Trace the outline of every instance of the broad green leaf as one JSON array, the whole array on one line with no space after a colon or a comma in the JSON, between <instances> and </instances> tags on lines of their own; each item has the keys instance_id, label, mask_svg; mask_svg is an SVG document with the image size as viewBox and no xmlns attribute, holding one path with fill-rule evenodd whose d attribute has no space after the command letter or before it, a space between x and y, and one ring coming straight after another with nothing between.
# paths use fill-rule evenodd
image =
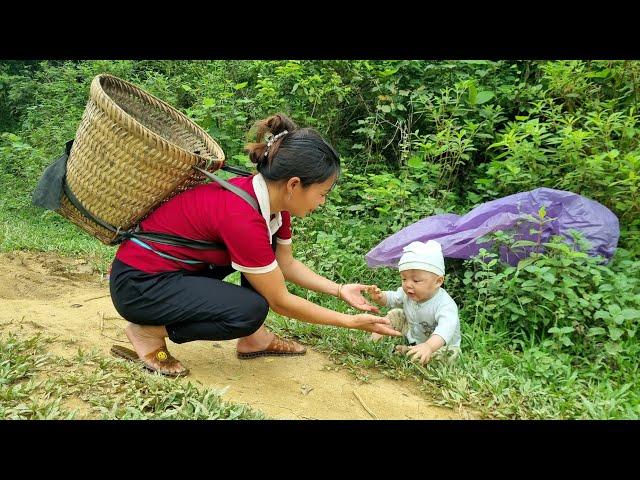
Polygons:
<instances>
[{"instance_id":1,"label":"broad green leaf","mask_svg":"<svg viewBox=\"0 0 640 480\"><path fill-rule=\"evenodd\" d=\"M479 105L484 103L488 101L492 98L494 97L494 92L488 91L482 91L477 94L476 102L475 103Z\"/></svg>"},{"instance_id":2,"label":"broad green leaf","mask_svg":"<svg viewBox=\"0 0 640 480\"><path fill-rule=\"evenodd\" d=\"M472 83L470 86L469 84L468 103L474 106L477 102L477 88Z\"/></svg>"},{"instance_id":3,"label":"broad green leaf","mask_svg":"<svg viewBox=\"0 0 640 480\"><path fill-rule=\"evenodd\" d=\"M568 334L574 331L574 327L553 327L548 330L549 333L551 333Z\"/></svg>"},{"instance_id":4,"label":"broad green leaf","mask_svg":"<svg viewBox=\"0 0 640 480\"><path fill-rule=\"evenodd\" d=\"M536 246L537 244L536 242L527 240L518 240L511 245L512 248L516 248L530 246Z\"/></svg>"},{"instance_id":5,"label":"broad green leaf","mask_svg":"<svg viewBox=\"0 0 640 480\"><path fill-rule=\"evenodd\" d=\"M541 296L550 301L553 301L555 298L555 293L552 291L544 290L540 290L539 293Z\"/></svg>"},{"instance_id":6,"label":"broad green leaf","mask_svg":"<svg viewBox=\"0 0 640 480\"><path fill-rule=\"evenodd\" d=\"M398 72L399 68L394 68L396 69L386 69L380 72L378 72L378 75L385 77L393 75Z\"/></svg>"},{"instance_id":7,"label":"broad green leaf","mask_svg":"<svg viewBox=\"0 0 640 480\"><path fill-rule=\"evenodd\" d=\"M597 72L590 72L586 74L587 79L588 78L605 78L609 76L611 71L611 70L607 68Z\"/></svg>"},{"instance_id":8,"label":"broad green leaf","mask_svg":"<svg viewBox=\"0 0 640 480\"><path fill-rule=\"evenodd\" d=\"M248 82L243 82L235 85L234 88L236 90L240 90L246 88L248 84Z\"/></svg>"},{"instance_id":9,"label":"broad green leaf","mask_svg":"<svg viewBox=\"0 0 640 480\"><path fill-rule=\"evenodd\" d=\"M620 339L620 338L624 332L622 329L615 327L609 326L609 336L612 340L616 341Z\"/></svg>"},{"instance_id":10,"label":"broad green leaf","mask_svg":"<svg viewBox=\"0 0 640 480\"><path fill-rule=\"evenodd\" d=\"M612 318L613 322L618 325L622 325L625 321L625 318L620 314L616 314L618 315L613 315Z\"/></svg>"},{"instance_id":11,"label":"broad green leaf","mask_svg":"<svg viewBox=\"0 0 640 480\"><path fill-rule=\"evenodd\" d=\"M350 211L360 211L365 209L365 206L361 204L357 204L355 205L350 205L345 208L345 210Z\"/></svg>"},{"instance_id":12,"label":"broad green leaf","mask_svg":"<svg viewBox=\"0 0 640 480\"><path fill-rule=\"evenodd\" d=\"M623 349L622 347L619 343L607 342L605 345L605 351L610 355L616 355L620 353Z\"/></svg>"},{"instance_id":13,"label":"broad green leaf","mask_svg":"<svg viewBox=\"0 0 640 480\"><path fill-rule=\"evenodd\" d=\"M574 344L573 343L570 338L565 336L566 337L560 337L562 338L560 340L562 344L566 346L570 346Z\"/></svg>"},{"instance_id":14,"label":"broad green leaf","mask_svg":"<svg viewBox=\"0 0 640 480\"><path fill-rule=\"evenodd\" d=\"M622 310L617 304L612 304L614 305L610 305L608 309L611 314L613 316L621 314Z\"/></svg>"},{"instance_id":15,"label":"broad green leaf","mask_svg":"<svg viewBox=\"0 0 640 480\"><path fill-rule=\"evenodd\" d=\"M531 257L528 257L518 262L517 268L520 269L524 269L528 266L534 262L535 262L535 258Z\"/></svg>"},{"instance_id":16,"label":"broad green leaf","mask_svg":"<svg viewBox=\"0 0 640 480\"><path fill-rule=\"evenodd\" d=\"M635 309L623 309L621 313L624 318L628 320L632 320L635 319L640 318L640 311Z\"/></svg>"},{"instance_id":17,"label":"broad green leaf","mask_svg":"<svg viewBox=\"0 0 640 480\"><path fill-rule=\"evenodd\" d=\"M556 276L549 272L546 273L542 275L542 277L545 281L551 284L554 284L556 280Z\"/></svg>"},{"instance_id":18,"label":"broad green leaf","mask_svg":"<svg viewBox=\"0 0 640 480\"><path fill-rule=\"evenodd\" d=\"M424 166L425 164L424 160L421 157L416 155L411 157L410 158L407 163L409 167L416 168L420 168Z\"/></svg>"}]
</instances>

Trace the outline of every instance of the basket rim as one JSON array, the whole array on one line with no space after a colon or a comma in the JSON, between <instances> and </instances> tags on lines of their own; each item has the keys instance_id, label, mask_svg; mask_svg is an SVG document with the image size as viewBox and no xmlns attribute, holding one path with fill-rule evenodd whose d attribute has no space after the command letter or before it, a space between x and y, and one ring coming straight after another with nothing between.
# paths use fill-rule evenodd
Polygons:
<instances>
[{"instance_id":1,"label":"basket rim","mask_svg":"<svg viewBox=\"0 0 640 480\"><path fill-rule=\"evenodd\" d=\"M211 167L218 163L216 168L220 168L224 165L226 158L224 151L220 145L200 126L181 112L166 102L132 83L128 81L107 73L103 73L95 76L91 83L90 90L90 99L94 100L104 109L107 105L104 103L108 102L108 107L115 107L115 112L119 118L112 119L117 122L123 124L130 122L138 129L142 130L146 134L161 144L165 144L170 148L174 148L186 155L199 159L206 165L211 161ZM205 141L208 140L212 142L214 149L212 158L208 158L190 151L168 140L143 124L134 117L128 113L112 98L104 90L101 83L103 79L107 79L117 83L121 83L131 88L143 98L146 96L158 102L190 127L203 136ZM95 92L97 98L93 97ZM219 152L219 156L215 154Z\"/></svg>"}]
</instances>

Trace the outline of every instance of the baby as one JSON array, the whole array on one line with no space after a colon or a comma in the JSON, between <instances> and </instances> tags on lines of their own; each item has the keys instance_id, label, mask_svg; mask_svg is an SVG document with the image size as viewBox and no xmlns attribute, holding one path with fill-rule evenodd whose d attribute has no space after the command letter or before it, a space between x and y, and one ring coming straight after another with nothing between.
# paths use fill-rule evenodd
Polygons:
<instances>
[{"instance_id":1,"label":"baby","mask_svg":"<svg viewBox=\"0 0 640 480\"><path fill-rule=\"evenodd\" d=\"M367 292L376 304L393 308L387 316L391 321L394 328L403 334L409 345L396 345L396 351L411 356L413 360L418 360L423 364L429 362L433 357L444 356L447 361L452 362L459 356L461 337L457 304L441 286L444 281L445 268L441 245L430 239L427 243L413 242L404 248L398 266L403 285L395 291L381 291L376 285L368 286ZM370 336L375 342L383 336L375 333Z\"/></svg>"}]
</instances>

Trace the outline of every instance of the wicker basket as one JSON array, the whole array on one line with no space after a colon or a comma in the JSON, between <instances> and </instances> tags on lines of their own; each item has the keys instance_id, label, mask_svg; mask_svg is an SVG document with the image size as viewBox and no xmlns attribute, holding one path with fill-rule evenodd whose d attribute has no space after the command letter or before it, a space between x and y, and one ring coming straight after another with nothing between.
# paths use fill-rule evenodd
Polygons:
<instances>
[{"instance_id":1,"label":"wicker basket","mask_svg":"<svg viewBox=\"0 0 640 480\"><path fill-rule=\"evenodd\" d=\"M118 229L125 230L134 226L162 202L185 190L203 182L206 176L191 167L196 166L212 172L222 167L225 158L222 149L204 130L174 108L130 83L107 74L100 74L93 79L88 102L67 161L67 182L71 191L91 214ZM116 243L117 235L88 219L63 194L59 213L107 245Z\"/></svg>"}]
</instances>

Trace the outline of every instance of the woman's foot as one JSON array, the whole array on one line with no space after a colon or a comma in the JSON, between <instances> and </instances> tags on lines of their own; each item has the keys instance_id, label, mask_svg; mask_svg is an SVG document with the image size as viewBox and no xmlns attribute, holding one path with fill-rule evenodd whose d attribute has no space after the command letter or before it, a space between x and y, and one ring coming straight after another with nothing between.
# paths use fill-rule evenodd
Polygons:
<instances>
[{"instance_id":1,"label":"woman's foot","mask_svg":"<svg viewBox=\"0 0 640 480\"><path fill-rule=\"evenodd\" d=\"M129 323L125 328L125 332L140 360L150 369L157 372L173 376L180 374L189 372L177 359L170 355L166 347L165 339L167 335L165 326L146 326Z\"/></svg>"},{"instance_id":2,"label":"woman's foot","mask_svg":"<svg viewBox=\"0 0 640 480\"><path fill-rule=\"evenodd\" d=\"M273 333L268 331L263 325L258 330L251 335L246 337L239 338L237 342L237 353L249 353L264 350L272 342L275 337Z\"/></svg>"},{"instance_id":3,"label":"woman's foot","mask_svg":"<svg viewBox=\"0 0 640 480\"><path fill-rule=\"evenodd\" d=\"M285 339L274 334L268 331L262 326L253 334L247 337L240 338L237 343L237 354L238 358L253 358L266 355L301 355L306 353L306 347L294 341Z\"/></svg>"}]
</instances>

